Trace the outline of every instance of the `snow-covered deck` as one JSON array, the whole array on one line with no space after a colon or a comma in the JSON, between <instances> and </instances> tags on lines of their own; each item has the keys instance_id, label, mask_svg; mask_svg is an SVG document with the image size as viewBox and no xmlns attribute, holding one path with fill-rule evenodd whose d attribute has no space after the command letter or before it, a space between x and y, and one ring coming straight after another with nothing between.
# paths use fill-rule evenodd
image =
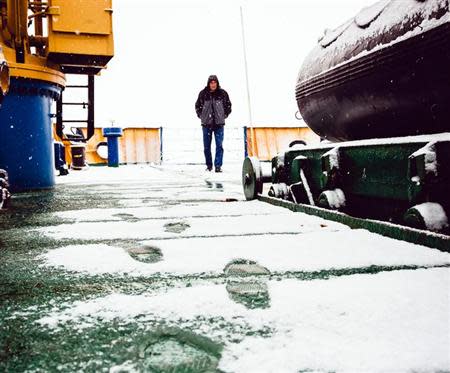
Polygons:
<instances>
[{"instance_id":1,"label":"snow-covered deck","mask_svg":"<svg viewBox=\"0 0 450 373\"><path fill-rule=\"evenodd\" d=\"M14 229L50 243L39 252L30 256L40 272L55 271L73 285L87 280L111 285L111 289L81 297L70 294L52 305L34 304L9 314L8 319L33 318L33 327L45 334L94 335L95 330L124 331L105 343L104 337L90 337L84 342L99 354L75 353L67 363L58 363L61 369L75 370L148 371L149 366L162 371L206 371L212 367L227 372L372 371L446 371L450 369L450 254L416 245L394 240L257 201L244 202L240 184L240 165L226 166L223 174L205 173L202 166L128 166L117 169L93 168L61 178L56 193L72 193L93 201L91 205L41 213L38 224ZM220 355L210 354L198 344L181 341L170 331L170 343L163 344L156 352L148 353L137 347L136 354L130 353L130 343L145 344L145 335L152 335L165 328L173 328L206 338L220 347ZM111 356L104 357L104 349L109 345Z\"/></svg>"}]
</instances>

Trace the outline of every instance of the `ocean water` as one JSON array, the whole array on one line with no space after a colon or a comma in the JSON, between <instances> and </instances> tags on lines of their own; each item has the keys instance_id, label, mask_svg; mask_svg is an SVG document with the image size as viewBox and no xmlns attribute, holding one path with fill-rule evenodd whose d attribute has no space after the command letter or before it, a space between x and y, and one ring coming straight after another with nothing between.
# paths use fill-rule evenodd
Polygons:
<instances>
[{"instance_id":1,"label":"ocean water","mask_svg":"<svg viewBox=\"0 0 450 373\"><path fill-rule=\"evenodd\" d=\"M204 163L203 146L202 129L199 125L198 127L165 127L163 130L163 159L164 163L184 164L200 164ZM245 149L244 144L244 131L243 127L239 127L225 126L224 149L224 164L240 162L244 160ZM212 152L214 158L215 144L213 139Z\"/></svg>"}]
</instances>

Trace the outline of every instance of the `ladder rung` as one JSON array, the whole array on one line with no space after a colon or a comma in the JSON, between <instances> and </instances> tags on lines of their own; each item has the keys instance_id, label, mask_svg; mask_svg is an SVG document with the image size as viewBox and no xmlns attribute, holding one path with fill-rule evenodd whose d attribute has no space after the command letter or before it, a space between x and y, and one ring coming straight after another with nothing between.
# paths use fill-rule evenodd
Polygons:
<instances>
[{"instance_id":1,"label":"ladder rung","mask_svg":"<svg viewBox=\"0 0 450 373\"><path fill-rule=\"evenodd\" d=\"M84 103L86 102L81 103L73 102L64 102L61 104L65 105L76 106L87 106L85 107L89 106L89 103Z\"/></svg>"},{"instance_id":2,"label":"ladder rung","mask_svg":"<svg viewBox=\"0 0 450 373\"><path fill-rule=\"evenodd\" d=\"M85 85L67 85L66 88L89 88L89 86Z\"/></svg>"}]
</instances>

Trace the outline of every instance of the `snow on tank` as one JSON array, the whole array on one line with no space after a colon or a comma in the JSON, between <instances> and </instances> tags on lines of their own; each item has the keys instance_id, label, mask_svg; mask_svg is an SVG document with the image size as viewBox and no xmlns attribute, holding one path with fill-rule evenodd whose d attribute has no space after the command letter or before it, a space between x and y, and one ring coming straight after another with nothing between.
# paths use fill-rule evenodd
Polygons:
<instances>
[{"instance_id":1,"label":"snow on tank","mask_svg":"<svg viewBox=\"0 0 450 373\"><path fill-rule=\"evenodd\" d=\"M314 49L305 60L298 76L296 95L300 111L307 124L322 137L335 141L426 134L450 131L450 96L449 92L450 74L448 67L450 63L450 13L448 0L382 0L364 9L357 15L334 30L325 32Z\"/></svg>"}]
</instances>

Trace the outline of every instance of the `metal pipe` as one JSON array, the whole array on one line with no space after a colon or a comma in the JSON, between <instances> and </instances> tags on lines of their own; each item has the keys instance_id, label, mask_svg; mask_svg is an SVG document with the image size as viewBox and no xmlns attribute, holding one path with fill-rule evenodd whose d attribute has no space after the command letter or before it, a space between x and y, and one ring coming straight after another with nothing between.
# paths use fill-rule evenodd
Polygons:
<instances>
[{"instance_id":1,"label":"metal pipe","mask_svg":"<svg viewBox=\"0 0 450 373\"><path fill-rule=\"evenodd\" d=\"M28 0L7 0L7 27L9 32L15 39L15 43L20 45L23 39L27 37L27 20Z\"/></svg>"},{"instance_id":2,"label":"metal pipe","mask_svg":"<svg viewBox=\"0 0 450 373\"><path fill-rule=\"evenodd\" d=\"M163 135L163 128L162 125L159 129L160 137L160 161L162 165L164 158Z\"/></svg>"},{"instance_id":3,"label":"metal pipe","mask_svg":"<svg viewBox=\"0 0 450 373\"><path fill-rule=\"evenodd\" d=\"M248 71L247 53L246 48L246 42L245 33L244 20L243 9L241 5L240 10L241 25L242 37L243 48L244 64L246 80L247 96L248 106L249 126L253 125L252 115L251 104L250 89Z\"/></svg>"},{"instance_id":4,"label":"metal pipe","mask_svg":"<svg viewBox=\"0 0 450 373\"><path fill-rule=\"evenodd\" d=\"M10 38L8 37L10 36L7 29L7 17L6 2L2 1L0 3L0 42L7 43L8 43Z\"/></svg>"},{"instance_id":5,"label":"metal pipe","mask_svg":"<svg viewBox=\"0 0 450 373\"><path fill-rule=\"evenodd\" d=\"M16 52L16 62L21 63L25 63L25 45L24 41L27 39L28 35L27 29L28 25L28 19L27 15L28 9L28 0L7 0L7 28L12 37L13 46Z\"/></svg>"},{"instance_id":6,"label":"metal pipe","mask_svg":"<svg viewBox=\"0 0 450 373\"><path fill-rule=\"evenodd\" d=\"M56 103L56 132L58 136L62 139L63 139L63 127L64 129L63 122L63 91L61 91L59 98Z\"/></svg>"},{"instance_id":7,"label":"metal pipe","mask_svg":"<svg viewBox=\"0 0 450 373\"><path fill-rule=\"evenodd\" d=\"M88 109L87 132L87 140L88 140L94 136L95 126L95 76L93 75L89 75L88 78Z\"/></svg>"}]
</instances>

